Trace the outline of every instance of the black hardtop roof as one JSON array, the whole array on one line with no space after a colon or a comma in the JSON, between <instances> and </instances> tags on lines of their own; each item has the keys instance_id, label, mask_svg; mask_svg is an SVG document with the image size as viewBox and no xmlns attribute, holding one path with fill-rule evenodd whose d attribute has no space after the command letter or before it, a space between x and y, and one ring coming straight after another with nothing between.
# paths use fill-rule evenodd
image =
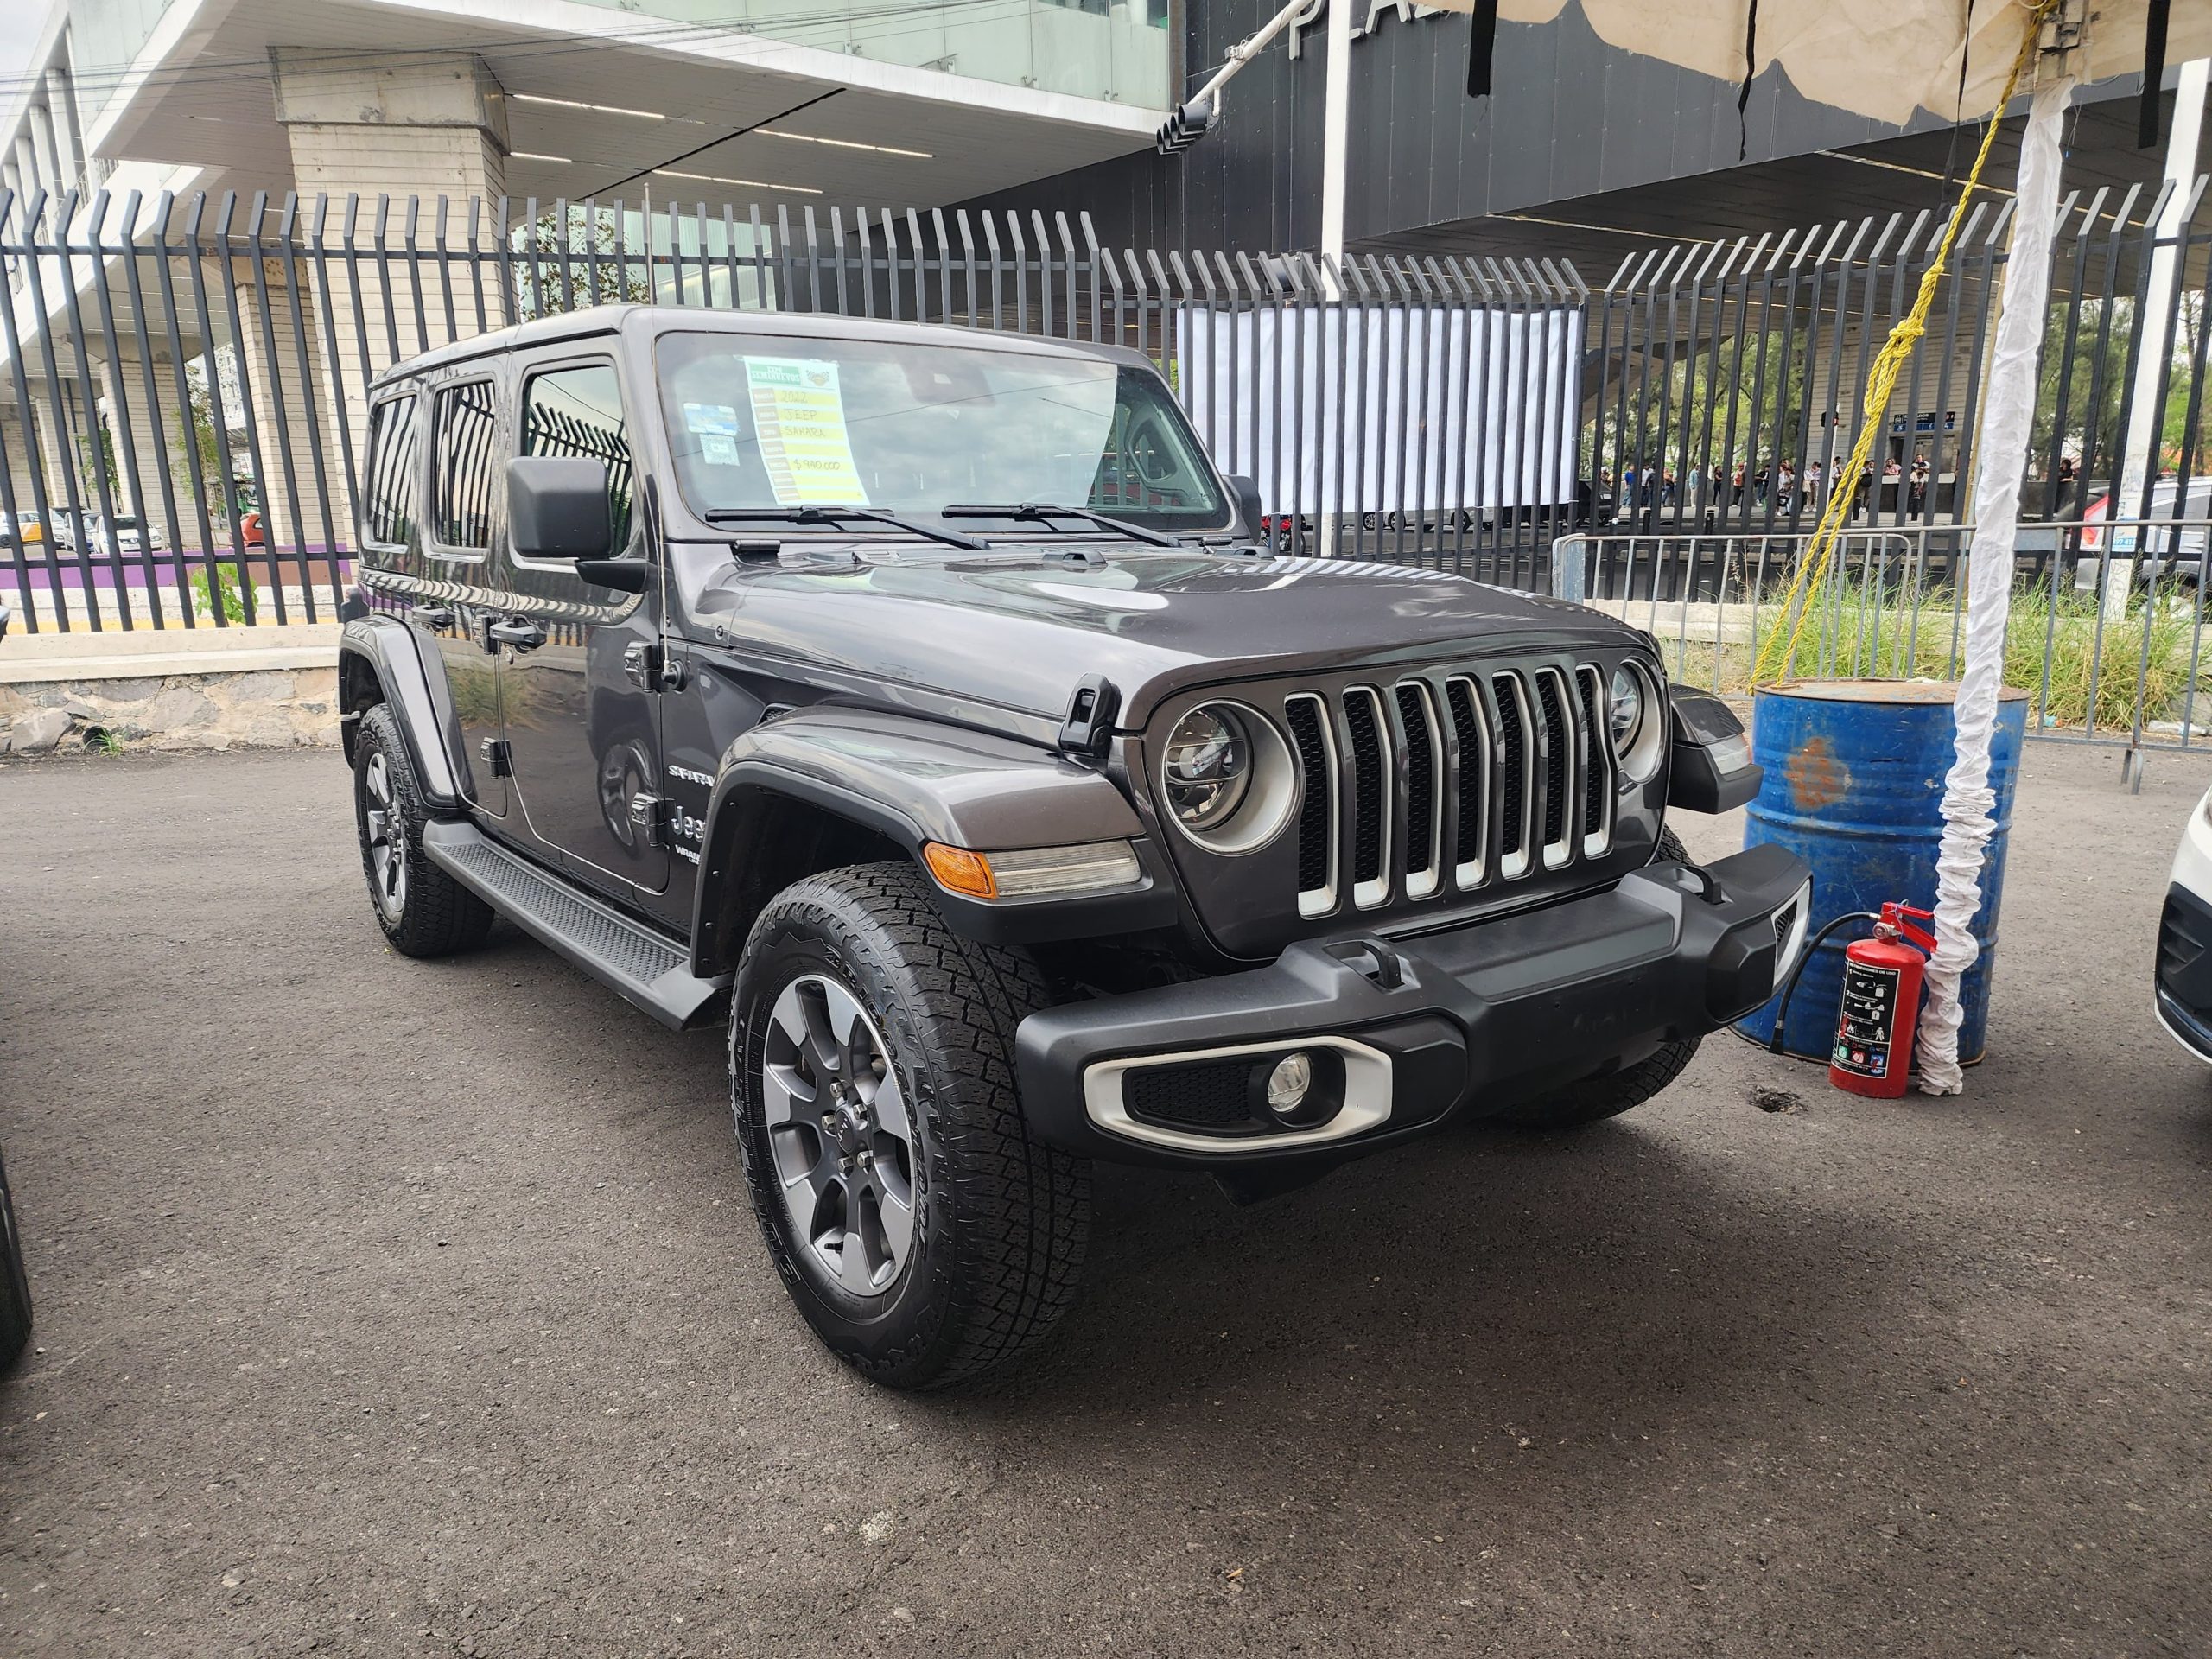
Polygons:
<instances>
[{"instance_id":1,"label":"black hardtop roof","mask_svg":"<svg viewBox=\"0 0 2212 1659\"><path fill-rule=\"evenodd\" d=\"M852 339L939 345L1034 355L1068 355L1147 363L1142 354L1122 346L955 326L849 317L842 315L742 311L622 303L597 306L518 324L420 353L374 377L372 391L446 367L504 353L587 339L644 334L715 333L779 335L796 339Z\"/></svg>"}]
</instances>

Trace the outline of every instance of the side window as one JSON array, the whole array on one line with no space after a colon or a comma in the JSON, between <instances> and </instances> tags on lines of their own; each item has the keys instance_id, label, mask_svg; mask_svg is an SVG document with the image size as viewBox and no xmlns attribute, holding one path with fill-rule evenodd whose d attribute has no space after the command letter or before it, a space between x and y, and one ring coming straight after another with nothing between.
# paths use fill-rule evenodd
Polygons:
<instances>
[{"instance_id":1,"label":"side window","mask_svg":"<svg viewBox=\"0 0 2212 1659\"><path fill-rule=\"evenodd\" d=\"M526 384L522 402L518 447L520 454L585 458L603 461L607 469L613 547L619 551L628 544L631 521L632 462L618 379L612 365L598 364L552 370L532 376Z\"/></svg>"},{"instance_id":2,"label":"side window","mask_svg":"<svg viewBox=\"0 0 2212 1659\"><path fill-rule=\"evenodd\" d=\"M415 524L414 473L416 438L416 398L411 394L378 404L372 411L366 473L363 491L363 536L369 543L404 548L410 540Z\"/></svg>"},{"instance_id":3,"label":"side window","mask_svg":"<svg viewBox=\"0 0 2212 1659\"><path fill-rule=\"evenodd\" d=\"M480 552L489 547L496 430L494 390L490 381L477 381L439 390L434 402L430 492L434 541L446 548Z\"/></svg>"}]
</instances>

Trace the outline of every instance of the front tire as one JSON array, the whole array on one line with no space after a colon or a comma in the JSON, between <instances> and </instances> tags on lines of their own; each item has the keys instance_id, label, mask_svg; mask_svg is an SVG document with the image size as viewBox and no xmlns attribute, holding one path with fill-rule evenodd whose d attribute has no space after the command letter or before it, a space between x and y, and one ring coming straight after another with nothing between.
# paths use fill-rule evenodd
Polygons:
<instances>
[{"instance_id":1,"label":"front tire","mask_svg":"<svg viewBox=\"0 0 2212 1659\"><path fill-rule=\"evenodd\" d=\"M473 947L483 940L493 920L492 909L430 860L423 850L422 832L429 821L419 786L394 716L386 704L376 704L363 714L357 737L354 796L359 837L372 911L387 940L401 953L414 957L435 957Z\"/></svg>"},{"instance_id":2,"label":"front tire","mask_svg":"<svg viewBox=\"0 0 2212 1659\"><path fill-rule=\"evenodd\" d=\"M1047 997L1041 975L1023 954L965 941L947 927L923 876L909 864L854 866L798 882L769 904L748 937L731 1001L730 1062L733 1115L748 1187L768 1250L800 1313L836 1357L873 1381L910 1390L950 1384L1011 1360L1042 1338L1073 1301L1088 1231L1089 1166L1034 1140L1016 1097L1012 1057L1014 1027Z\"/></svg>"}]
</instances>

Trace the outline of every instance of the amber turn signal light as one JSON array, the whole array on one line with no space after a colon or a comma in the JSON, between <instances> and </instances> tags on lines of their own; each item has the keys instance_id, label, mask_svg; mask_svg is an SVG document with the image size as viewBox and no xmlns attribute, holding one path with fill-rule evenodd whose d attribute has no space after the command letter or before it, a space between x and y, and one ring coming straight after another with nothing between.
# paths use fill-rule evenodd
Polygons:
<instances>
[{"instance_id":1,"label":"amber turn signal light","mask_svg":"<svg viewBox=\"0 0 2212 1659\"><path fill-rule=\"evenodd\" d=\"M932 842L924 845L924 859L931 876L947 891L988 900L997 896L997 887L989 861L984 855L967 849Z\"/></svg>"}]
</instances>

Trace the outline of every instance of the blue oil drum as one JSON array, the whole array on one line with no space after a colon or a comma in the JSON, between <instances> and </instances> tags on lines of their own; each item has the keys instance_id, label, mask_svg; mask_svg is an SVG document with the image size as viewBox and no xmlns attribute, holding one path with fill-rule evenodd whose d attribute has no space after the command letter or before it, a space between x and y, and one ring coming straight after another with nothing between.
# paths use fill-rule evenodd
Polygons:
<instances>
[{"instance_id":1,"label":"blue oil drum","mask_svg":"<svg viewBox=\"0 0 2212 1659\"><path fill-rule=\"evenodd\" d=\"M1748 810L1745 845L1776 842L1803 859L1812 871L1812 927L1850 912L1875 912L1887 899L1931 909L1935 901L1943 781L1955 759L1955 683L1912 681L1799 681L1758 691L1754 703L1753 753L1764 770L1763 786ZM1976 1061L1983 1055L2004 873L2028 702L2024 690L2003 691L1991 748L1989 784L1995 795L1994 827L1980 874L1983 901L1974 928L1981 955L1961 984L1961 1061ZM1840 1004L1844 949L1851 940L1868 936L1869 926L1846 925L1831 936L1804 969L1789 1008L1783 1047L1791 1054L1825 1060L1831 1051ZM1779 999L1743 1020L1740 1029L1764 1043L1771 1038Z\"/></svg>"}]
</instances>

